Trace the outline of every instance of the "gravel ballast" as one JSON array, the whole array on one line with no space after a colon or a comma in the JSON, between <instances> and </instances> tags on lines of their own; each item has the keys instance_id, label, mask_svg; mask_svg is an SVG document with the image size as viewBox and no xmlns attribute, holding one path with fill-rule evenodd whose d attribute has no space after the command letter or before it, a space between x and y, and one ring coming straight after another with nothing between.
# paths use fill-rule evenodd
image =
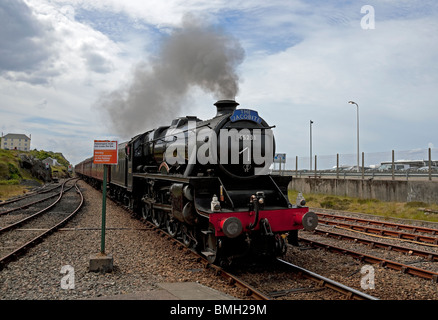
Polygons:
<instances>
[{"instance_id":1,"label":"gravel ballast","mask_svg":"<svg viewBox=\"0 0 438 320\"><path fill-rule=\"evenodd\" d=\"M129 213L108 199L106 209L106 230L105 252L112 255L114 259L114 270L110 274L88 272L90 256L100 252L102 194L81 180L79 184L85 198L85 205L77 215L64 226L67 231L59 231L46 238L44 242L29 250L26 255L8 264L0 273L0 300L27 299L91 299L130 293L143 292L146 299L148 291L158 289L157 283L170 282L196 282L240 298L245 298L240 290L229 286L210 271L204 269L194 256L186 254L186 250L179 250L153 230L146 230L147 226L140 221L131 217ZM67 277L72 274L74 270L74 289L62 289L68 286ZM81 230L70 231L73 227ZM64 273L60 272L64 267Z\"/></svg>"}]
</instances>

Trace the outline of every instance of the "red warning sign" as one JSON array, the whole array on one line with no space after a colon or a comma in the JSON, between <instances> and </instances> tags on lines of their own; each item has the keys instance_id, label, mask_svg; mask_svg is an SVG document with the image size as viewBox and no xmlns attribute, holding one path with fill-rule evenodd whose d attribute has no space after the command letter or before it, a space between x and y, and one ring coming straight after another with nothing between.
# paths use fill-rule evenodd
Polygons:
<instances>
[{"instance_id":1,"label":"red warning sign","mask_svg":"<svg viewBox=\"0 0 438 320\"><path fill-rule=\"evenodd\" d=\"M98 164L118 164L118 150L117 141L101 140L94 140L94 150L93 163Z\"/></svg>"}]
</instances>

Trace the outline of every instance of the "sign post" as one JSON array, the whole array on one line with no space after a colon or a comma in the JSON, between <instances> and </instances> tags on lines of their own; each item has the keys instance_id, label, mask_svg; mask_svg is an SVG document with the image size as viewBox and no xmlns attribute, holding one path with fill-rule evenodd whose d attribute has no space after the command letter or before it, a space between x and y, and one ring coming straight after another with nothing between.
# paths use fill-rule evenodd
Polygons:
<instances>
[{"instance_id":1,"label":"sign post","mask_svg":"<svg viewBox=\"0 0 438 320\"><path fill-rule=\"evenodd\" d=\"M103 179L102 202L102 215L101 238L101 249L100 254L95 256L90 259L90 271L95 271L108 272L112 271L113 265L113 259L111 255L106 255L105 250L106 217L106 199L107 187L108 165L117 165L118 161L118 152L117 141L99 140L94 140L94 149L93 164L103 165Z\"/></svg>"},{"instance_id":2,"label":"sign post","mask_svg":"<svg viewBox=\"0 0 438 320\"><path fill-rule=\"evenodd\" d=\"M281 165L283 162L284 166L283 170L285 170L286 156L286 154L284 153L276 153L274 157L274 163L279 163L279 172L281 176L282 174L282 167Z\"/></svg>"},{"instance_id":3,"label":"sign post","mask_svg":"<svg viewBox=\"0 0 438 320\"><path fill-rule=\"evenodd\" d=\"M103 186L102 205L102 217L101 238L101 254L105 254L105 243L106 223L106 201L107 181L107 174L108 168L106 164L104 164Z\"/></svg>"}]
</instances>

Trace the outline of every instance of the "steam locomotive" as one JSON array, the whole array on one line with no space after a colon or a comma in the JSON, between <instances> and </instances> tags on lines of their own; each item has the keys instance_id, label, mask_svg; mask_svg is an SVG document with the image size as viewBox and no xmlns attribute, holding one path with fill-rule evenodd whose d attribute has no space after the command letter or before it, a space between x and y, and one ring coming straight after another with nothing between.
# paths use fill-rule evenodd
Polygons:
<instances>
[{"instance_id":1,"label":"steam locomotive","mask_svg":"<svg viewBox=\"0 0 438 320\"><path fill-rule=\"evenodd\" d=\"M291 177L272 175L268 173L275 154L275 139L270 126L259 116L257 111L249 109L237 109L238 103L233 100L220 100L215 103L217 114L211 119L203 121L195 117L188 116L175 119L167 126L162 126L135 136L129 141L119 144L118 151L118 164L110 167L107 180L108 195L132 209L141 218L150 220L158 227L165 229L171 236L181 238L186 247L193 247L204 255L210 263L227 264L237 258L245 256L271 257L283 255L286 251L286 242L297 245L299 229L313 230L317 224L317 216L306 207L303 199L292 205L288 199L287 190ZM93 163L92 157L74 166L76 174L99 189L103 185L103 165Z\"/></svg>"}]
</instances>

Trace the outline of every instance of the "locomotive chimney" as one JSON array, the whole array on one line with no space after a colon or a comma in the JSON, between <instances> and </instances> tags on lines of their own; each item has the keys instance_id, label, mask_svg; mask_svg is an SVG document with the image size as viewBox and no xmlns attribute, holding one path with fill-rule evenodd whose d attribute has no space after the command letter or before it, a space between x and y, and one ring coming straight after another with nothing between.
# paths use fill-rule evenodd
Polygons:
<instances>
[{"instance_id":1,"label":"locomotive chimney","mask_svg":"<svg viewBox=\"0 0 438 320\"><path fill-rule=\"evenodd\" d=\"M219 116L232 113L236 110L236 107L240 104L233 100L219 100L214 104L217 108L217 112L216 117Z\"/></svg>"}]
</instances>

